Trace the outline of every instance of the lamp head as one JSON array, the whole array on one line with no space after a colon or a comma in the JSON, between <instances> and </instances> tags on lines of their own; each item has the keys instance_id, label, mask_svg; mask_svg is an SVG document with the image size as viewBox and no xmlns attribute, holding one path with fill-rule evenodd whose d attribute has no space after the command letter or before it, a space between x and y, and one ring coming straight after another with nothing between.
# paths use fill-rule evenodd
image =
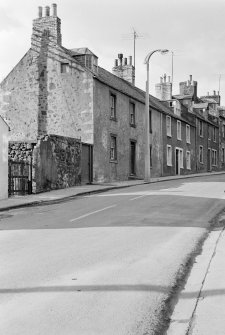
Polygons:
<instances>
[{"instance_id":1,"label":"lamp head","mask_svg":"<svg viewBox=\"0 0 225 335\"><path fill-rule=\"evenodd\" d=\"M160 52L162 54L166 54L170 51L167 49L161 49Z\"/></svg>"}]
</instances>

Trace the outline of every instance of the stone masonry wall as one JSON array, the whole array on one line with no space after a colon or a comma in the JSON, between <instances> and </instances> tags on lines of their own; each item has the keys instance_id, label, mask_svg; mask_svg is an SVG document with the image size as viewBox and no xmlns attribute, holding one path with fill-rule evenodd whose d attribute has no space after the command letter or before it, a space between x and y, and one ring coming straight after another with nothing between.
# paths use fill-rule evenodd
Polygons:
<instances>
[{"instance_id":1,"label":"stone masonry wall","mask_svg":"<svg viewBox=\"0 0 225 335\"><path fill-rule=\"evenodd\" d=\"M40 192L52 189L59 189L79 185L81 181L81 141L73 138L52 135L40 136L34 151L34 161L35 171L34 180L36 184L36 188L34 192Z\"/></svg>"},{"instance_id":2,"label":"stone masonry wall","mask_svg":"<svg viewBox=\"0 0 225 335\"><path fill-rule=\"evenodd\" d=\"M10 127L10 140L15 141L28 141L36 140L38 127L37 121L38 105L38 70L36 60L36 55L31 49L28 52L0 85L0 115L6 120Z\"/></svg>"}]
</instances>

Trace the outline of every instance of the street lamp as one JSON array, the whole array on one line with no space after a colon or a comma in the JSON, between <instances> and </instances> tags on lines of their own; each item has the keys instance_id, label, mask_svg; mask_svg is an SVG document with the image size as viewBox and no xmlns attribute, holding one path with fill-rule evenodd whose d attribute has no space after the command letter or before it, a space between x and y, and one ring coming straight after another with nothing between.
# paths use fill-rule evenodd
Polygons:
<instances>
[{"instance_id":1,"label":"street lamp","mask_svg":"<svg viewBox=\"0 0 225 335\"><path fill-rule=\"evenodd\" d=\"M169 50L165 49L158 49L149 53L146 57L144 62L147 66L147 74L146 87L145 106L145 180L146 182L150 182L150 158L151 160L150 153L150 145L149 126L149 61L151 57L154 53L159 52L162 54L164 54L168 53Z\"/></svg>"}]
</instances>

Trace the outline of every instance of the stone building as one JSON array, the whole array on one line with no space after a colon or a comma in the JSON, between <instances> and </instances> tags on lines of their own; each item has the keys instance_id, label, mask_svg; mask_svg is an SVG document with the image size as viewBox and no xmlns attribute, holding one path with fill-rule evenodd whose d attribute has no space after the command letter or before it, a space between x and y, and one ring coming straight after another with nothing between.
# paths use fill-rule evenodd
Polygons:
<instances>
[{"instance_id":1,"label":"stone building","mask_svg":"<svg viewBox=\"0 0 225 335\"><path fill-rule=\"evenodd\" d=\"M0 199L4 199L8 197L8 146L9 128L7 124L0 115Z\"/></svg>"},{"instance_id":2,"label":"stone building","mask_svg":"<svg viewBox=\"0 0 225 335\"><path fill-rule=\"evenodd\" d=\"M144 130L145 92L135 87L135 70L132 64L132 56L128 60L120 53L111 73L98 66L98 57L87 48L74 48L69 50L62 46L61 22L57 15L57 8L54 3L51 10L47 5L43 14L43 8L39 6L38 17L33 22L33 29L31 41L31 47L21 60L4 80L1 84L1 94L5 104L0 110L0 114L9 122L11 129L11 141L15 142L32 144L33 170L33 191L42 191L46 189L72 186L79 182L123 180L130 178L143 178L144 164ZM150 110L151 130L150 134L152 146L149 148L152 160L152 176L161 176L163 172L162 165L163 152L161 119L163 113L170 113L170 109L154 97L150 96Z\"/></svg>"}]
</instances>

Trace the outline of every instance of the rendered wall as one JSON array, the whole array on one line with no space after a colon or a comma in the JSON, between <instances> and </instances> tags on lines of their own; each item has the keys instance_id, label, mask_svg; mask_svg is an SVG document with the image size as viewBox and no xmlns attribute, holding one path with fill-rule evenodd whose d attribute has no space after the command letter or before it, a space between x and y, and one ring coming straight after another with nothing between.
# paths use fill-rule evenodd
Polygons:
<instances>
[{"instance_id":1,"label":"rendered wall","mask_svg":"<svg viewBox=\"0 0 225 335\"><path fill-rule=\"evenodd\" d=\"M0 199L6 199L8 196L8 133L9 131L7 126L4 121L0 118Z\"/></svg>"},{"instance_id":2,"label":"rendered wall","mask_svg":"<svg viewBox=\"0 0 225 335\"><path fill-rule=\"evenodd\" d=\"M145 107L144 103L138 101L116 90L112 89L106 85L96 80L94 88L94 137L93 160L93 177L94 181L103 182L118 180L128 180L130 176L130 141L136 141L136 178L144 178L144 115ZM161 165L162 149L160 133L160 113L152 110L153 132L151 136L151 142L153 147L152 152L152 156L153 166L151 170L153 176L161 176ZM110 161L110 134L117 135L117 162ZM116 121L110 119L110 93L116 94L116 109L117 117ZM135 109L136 127L130 127L129 102L135 103Z\"/></svg>"}]
</instances>

